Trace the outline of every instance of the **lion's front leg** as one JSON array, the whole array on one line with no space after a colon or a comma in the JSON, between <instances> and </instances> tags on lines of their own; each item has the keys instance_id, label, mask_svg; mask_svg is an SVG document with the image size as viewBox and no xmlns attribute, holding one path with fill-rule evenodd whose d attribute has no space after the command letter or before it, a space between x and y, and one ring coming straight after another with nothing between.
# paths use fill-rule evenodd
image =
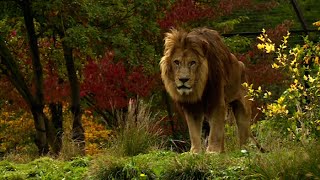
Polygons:
<instances>
[{"instance_id":1,"label":"lion's front leg","mask_svg":"<svg viewBox=\"0 0 320 180\"><path fill-rule=\"evenodd\" d=\"M190 138L191 142L191 147L190 152L193 153L197 153L201 152L201 134L203 119L203 115L193 115L185 113L185 115L189 131Z\"/></svg>"},{"instance_id":2,"label":"lion's front leg","mask_svg":"<svg viewBox=\"0 0 320 180\"><path fill-rule=\"evenodd\" d=\"M208 139L208 146L206 151L209 153L220 152L224 152L224 131L225 121L226 109L225 105L221 105L217 107L210 117L208 117L208 119L210 127L210 131Z\"/></svg>"}]
</instances>

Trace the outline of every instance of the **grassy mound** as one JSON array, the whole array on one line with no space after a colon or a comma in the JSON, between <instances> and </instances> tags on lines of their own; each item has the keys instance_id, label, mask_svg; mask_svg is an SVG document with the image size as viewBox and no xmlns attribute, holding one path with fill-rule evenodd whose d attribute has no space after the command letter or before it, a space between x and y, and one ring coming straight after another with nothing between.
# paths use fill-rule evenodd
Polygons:
<instances>
[{"instance_id":1,"label":"grassy mound","mask_svg":"<svg viewBox=\"0 0 320 180\"><path fill-rule=\"evenodd\" d=\"M100 179L162 179L166 180L179 179L320 179L320 147L319 143L313 143L306 146L285 147L281 149L262 154L254 151L235 151L222 154L196 154L184 153L180 154L169 151L154 151L147 154L140 154L136 156L126 157L118 156L107 154L103 154L92 157L86 157L76 158L70 161L56 160L48 157L44 157L25 164L10 162L6 160L0 162L0 179Z\"/></svg>"}]
</instances>

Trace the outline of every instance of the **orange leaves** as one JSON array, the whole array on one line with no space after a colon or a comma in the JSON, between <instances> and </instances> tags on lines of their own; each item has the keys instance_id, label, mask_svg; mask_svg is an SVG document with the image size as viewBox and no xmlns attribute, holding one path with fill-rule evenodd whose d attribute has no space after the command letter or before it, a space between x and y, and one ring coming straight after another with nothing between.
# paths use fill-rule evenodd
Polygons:
<instances>
[{"instance_id":1,"label":"orange leaves","mask_svg":"<svg viewBox=\"0 0 320 180\"><path fill-rule=\"evenodd\" d=\"M5 112L0 112L0 153L2 152L3 153L8 152L12 150L19 150L23 149L25 145L29 143L33 143L33 120L28 113L24 112L19 112L17 113L13 112L9 112L3 111Z\"/></svg>"},{"instance_id":2,"label":"orange leaves","mask_svg":"<svg viewBox=\"0 0 320 180\"><path fill-rule=\"evenodd\" d=\"M107 130L105 126L96 122L95 118L87 111L83 116L83 126L85 130L86 146L86 154L93 155L91 154L96 154L102 151L102 149L108 141L110 138L111 134L111 130Z\"/></svg>"},{"instance_id":3,"label":"orange leaves","mask_svg":"<svg viewBox=\"0 0 320 180\"><path fill-rule=\"evenodd\" d=\"M15 150L19 151L24 150L34 144L34 138L35 134L33 118L29 113L25 112L17 112L0 111L0 153L7 153L11 151ZM91 112L86 111L83 116L83 125L85 129L86 143L86 153L92 155L101 152L103 148L108 141L111 135L111 130L107 130L103 124L97 123L97 120L89 113ZM68 118L63 120L68 121ZM65 133L69 133L66 130ZM71 117L65 116L67 118Z\"/></svg>"}]
</instances>

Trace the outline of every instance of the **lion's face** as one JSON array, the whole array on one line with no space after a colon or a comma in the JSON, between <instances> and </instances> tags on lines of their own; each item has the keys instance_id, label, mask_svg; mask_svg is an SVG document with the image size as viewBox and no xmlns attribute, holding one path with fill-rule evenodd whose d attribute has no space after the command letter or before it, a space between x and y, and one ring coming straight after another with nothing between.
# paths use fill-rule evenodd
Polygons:
<instances>
[{"instance_id":1,"label":"lion's face","mask_svg":"<svg viewBox=\"0 0 320 180\"><path fill-rule=\"evenodd\" d=\"M160 63L161 72L161 76L164 83L166 89L169 94L175 101L184 102L195 102L201 99L208 77L208 67L207 60L204 55L201 45L188 40L186 36L184 42L184 43L180 45L181 39L170 39L178 37L177 35L169 36L173 34L169 34L166 39L165 48L165 53ZM172 42L174 44L169 44Z\"/></svg>"},{"instance_id":2,"label":"lion's face","mask_svg":"<svg viewBox=\"0 0 320 180\"><path fill-rule=\"evenodd\" d=\"M198 79L197 75L198 75L197 71L202 62L201 61L198 56L191 51L186 50L186 51L181 50L183 49L179 49L177 50L176 50L171 59L170 64L172 68L174 81L176 88L177 92L182 96L187 96L193 92L195 87L197 86Z\"/></svg>"}]
</instances>

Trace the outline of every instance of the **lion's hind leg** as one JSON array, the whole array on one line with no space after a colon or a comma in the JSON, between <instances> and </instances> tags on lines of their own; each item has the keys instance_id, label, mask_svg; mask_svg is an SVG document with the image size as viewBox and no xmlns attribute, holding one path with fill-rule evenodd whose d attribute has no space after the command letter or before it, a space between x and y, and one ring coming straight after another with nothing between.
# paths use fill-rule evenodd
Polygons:
<instances>
[{"instance_id":1,"label":"lion's hind leg","mask_svg":"<svg viewBox=\"0 0 320 180\"><path fill-rule=\"evenodd\" d=\"M266 152L266 151L259 143L255 138L252 133L250 129L251 121L250 123L251 115L251 111L250 106L249 104L245 104L247 100L246 100L242 102L240 101L236 101L232 103L231 104L233 112L235 117L238 130L238 134L240 146L240 148L247 142L250 137L254 142L257 147L262 153Z\"/></svg>"},{"instance_id":2,"label":"lion's hind leg","mask_svg":"<svg viewBox=\"0 0 320 180\"><path fill-rule=\"evenodd\" d=\"M238 135L240 147L242 147L247 141L250 136L250 124L251 110L248 108L246 106L244 101L237 100L231 103L231 104L233 112L235 117L238 130Z\"/></svg>"}]
</instances>

